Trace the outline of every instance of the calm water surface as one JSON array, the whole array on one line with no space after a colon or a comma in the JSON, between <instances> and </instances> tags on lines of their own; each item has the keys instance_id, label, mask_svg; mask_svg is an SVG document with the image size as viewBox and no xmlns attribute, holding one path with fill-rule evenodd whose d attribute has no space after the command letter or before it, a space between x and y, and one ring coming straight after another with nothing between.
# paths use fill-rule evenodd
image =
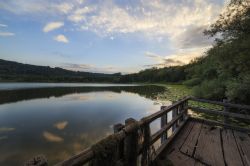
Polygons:
<instances>
[{"instance_id":1,"label":"calm water surface","mask_svg":"<svg viewBox=\"0 0 250 166\"><path fill-rule=\"evenodd\" d=\"M93 144L102 138L112 133L112 124L123 122L126 118L132 117L138 120L143 117L159 110L161 105L156 102L156 95L164 91L163 87L153 86L144 86L104 84L63 84L35 84L10 84L0 84L0 165L21 165L28 159L39 154L43 154L48 157L50 164L54 164L65 159L70 156L77 153ZM159 123L157 122L152 125L153 130L159 127Z\"/></svg>"}]
</instances>

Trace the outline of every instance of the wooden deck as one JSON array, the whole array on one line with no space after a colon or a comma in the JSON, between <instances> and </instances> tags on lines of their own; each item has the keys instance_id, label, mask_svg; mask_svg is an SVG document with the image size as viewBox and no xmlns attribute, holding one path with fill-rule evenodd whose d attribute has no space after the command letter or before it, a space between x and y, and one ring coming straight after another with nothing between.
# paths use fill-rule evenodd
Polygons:
<instances>
[{"instance_id":1,"label":"wooden deck","mask_svg":"<svg viewBox=\"0 0 250 166\"><path fill-rule=\"evenodd\" d=\"M174 140L159 157L157 160L157 165L161 166L166 165L166 160L168 159L176 166L197 166L201 165L222 166L250 166L250 135L246 133L241 132L234 130L221 128L212 126L199 121L190 120L183 128L178 134Z\"/></svg>"}]
</instances>

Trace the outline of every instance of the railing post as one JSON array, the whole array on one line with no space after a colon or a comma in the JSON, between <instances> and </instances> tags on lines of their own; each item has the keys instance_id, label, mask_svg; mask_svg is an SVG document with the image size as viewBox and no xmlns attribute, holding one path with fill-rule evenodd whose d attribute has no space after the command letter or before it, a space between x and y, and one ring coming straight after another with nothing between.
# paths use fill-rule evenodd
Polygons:
<instances>
[{"instance_id":1,"label":"railing post","mask_svg":"<svg viewBox=\"0 0 250 166\"><path fill-rule=\"evenodd\" d=\"M181 104L177 106L177 112L176 116L180 114L183 110L184 106L184 102L181 102L183 103L179 103ZM176 125L177 123L177 127L180 125L183 119L182 120L183 115L177 122Z\"/></svg>"},{"instance_id":2,"label":"railing post","mask_svg":"<svg viewBox=\"0 0 250 166\"><path fill-rule=\"evenodd\" d=\"M188 100L186 101L184 101L181 106L181 110L185 112L184 113L181 119L181 121L183 121L187 118L188 112Z\"/></svg>"},{"instance_id":3,"label":"railing post","mask_svg":"<svg viewBox=\"0 0 250 166\"><path fill-rule=\"evenodd\" d=\"M123 157L124 147L124 141L121 141L117 147L117 158L120 159ZM117 124L113 126L114 133L116 133L120 131L124 128L124 125L120 123Z\"/></svg>"},{"instance_id":4,"label":"railing post","mask_svg":"<svg viewBox=\"0 0 250 166\"><path fill-rule=\"evenodd\" d=\"M151 137L150 126L151 125L147 124L143 127L143 139L144 137L143 144L143 148L141 161L141 165L143 166L147 166L149 165L151 160L150 157L151 152L150 149L150 139Z\"/></svg>"},{"instance_id":5,"label":"railing post","mask_svg":"<svg viewBox=\"0 0 250 166\"><path fill-rule=\"evenodd\" d=\"M165 126L168 122L168 113L164 114L161 118L161 128ZM167 132L168 134L167 130L166 133L162 135L161 139L161 143L165 142L168 136ZM162 110L167 106L161 106L161 110Z\"/></svg>"},{"instance_id":6,"label":"railing post","mask_svg":"<svg viewBox=\"0 0 250 166\"><path fill-rule=\"evenodd\" d=\"M176 117L177 116L178 106L176 109L175 107L172 111L172 119ZM172 127L172 132L174 132L175 131L177 127L177 123L174 123ZM173 102L173 103L174 104L176 101Z\"/></svg>"},{"instance_id":7,"label":"railing post","mask_svg":"<svg viewBox=\"0 0 250 166\"><path fill-rule=\"evenodd\" d=\"M224 124L229 124L229 120L227 116L224 115L223 117L224 121ZM228 111L229 113L229 108L226 106L225 105L223 111L227 113ZM223 99L223 103L228 103L228 100L227 99Z\"/></svg>"},{"instance_id":8,"label":"railing post","mask_svg":"<svg viewBox=\"0 0 250 166\"><path fill-rule=\"evenodd\" d=\"M129 134L125 137L124 144L124 165L127 166L135 166L137 165L137 161L138 143L138 129L129 133L126 134ZM125 121L125 127L129 125L136 125L136 120L130 118L126 120Z\"/></svg>"}]
</instances>

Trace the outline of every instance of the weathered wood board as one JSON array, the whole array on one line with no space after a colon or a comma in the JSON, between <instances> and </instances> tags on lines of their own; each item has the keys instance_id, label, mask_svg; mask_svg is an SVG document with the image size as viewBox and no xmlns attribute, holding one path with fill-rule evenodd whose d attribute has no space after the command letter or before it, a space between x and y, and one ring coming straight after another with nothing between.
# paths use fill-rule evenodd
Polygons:
<instances>
[{"instance_id":1,"label":"weathered wood board","mask_svg":"<svg viewBox=\"0 0 250 166\"><path fill-rule=\"evenodd\" d=\"M192 121L188 122L180 132L176 138L174 142L174 144L172 147L172 144L169 148L168 146L168 150L167 148L168 152L172 151L173 148L177 149L179 150L187 138L191 131L194 125L194 123L195 122Z\"/></svg>"},{"instance_id":2,"label":"weathered wood board","mask_svg":"<svg viewBox=\"0 0 250 166\"><path fill-rule=\"evenodd\" d=\"M248 134L236 131L234 131L234 133L237 145L238 145L239 151L241 155L244 165L250 166L250 138Z\"/></svg>"},{"instance_id":3,"label":"weathered wood board","mask_svg":"<svg viewBox=\"0 0 250 166\"><path fill-rule=\"evenodd\" d=\"M194 158L208 165L217 166L223 166L225 165L223 155L221 140L220 135L220 129L215 127L210 126L203 124L201 132L199 138L197 146L195 151Z\"/></svg>"},{"instance_id":4,"label":"weathered wood board","mask_svg":"<svg viewBox=\"0 0 250 166\"><path fill-rule=\"evenodd\" d=\"M225 161L227 166L243 166L243 163L237 146L235 138L233 134L232 130L226 129L224 129L221 134L222 134L223 148Z\"/></svg>"},{"instance_id":5,"label":"weathered wood board","mask_svg":"<svg viewBox=\"0 0 250 166\"><path fill-rule=\"evenodd\" d=\"M193 127L187 138L183 144L180 149L181 152L186 154L187 155L192 156L197 142L202 126L202 123L196 123Z\"/></svg>"}]
</instances>

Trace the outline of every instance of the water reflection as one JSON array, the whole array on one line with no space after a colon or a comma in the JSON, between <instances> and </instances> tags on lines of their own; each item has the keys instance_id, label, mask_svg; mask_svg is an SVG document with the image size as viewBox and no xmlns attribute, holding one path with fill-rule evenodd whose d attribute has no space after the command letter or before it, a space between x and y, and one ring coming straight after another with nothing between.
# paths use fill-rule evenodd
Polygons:
<instances>
[{"instance_id":1,"label":"water reflection","mask_svg":"<svg viewBox=\"0 0 250 166\"><path fill-rule=\"evenodd\" d=\"M35 88L28 89L6 90L4 90L0 91L0 104L2 104L20 101L25 100L36 99L40 98L61 97L68 94L77 93L98 92L103 92L107 91L119 93L124 92L122 91L127 92L136 93L143 97L150 98L152 99L156 97L156 95L164 91L165 90L163 87L150 85L148 86L128 86L122 85L124 86L112 87L63 87L43 88L39 88L35 89ZM85 100L89 99L82 96L81 100ZM112 95L106 97L112 98Z\"/></svg>"},{"instance_id":2,"label":"water reflection","mask_svg":"<svg viewBox=\"0 0 250 166\"><path fill-rule=\"evenodd\" d=\"M54 124L54 128L55 127L59 130L63 130L68 124L68 122L66 121L62 121L64 122L59 122Z\"/></svg>"},{"instance_id":3,"label":"water reflection","mask_svg":"<svg viewBox=\"0 0 250 166\"><path fill-rule=\"evenodd\" d=\"M56 135L52 133L45 131L43 132L43 136L47 141L52 142L62 142L65 140L59 136Z\"/></svg>"},{"instance_id":4,"label":"water reflection","mask_svg":"<svg viewBox=\"0 0 250 166\"><path fill-rule=\"evenodd\" d=\"M72 155L77 153L93 144L102 138L112 133L112 125L118 123L123 122L127 118L132 117L138 120L143 117L160 109L160 105L154 102L155 95L163 91L162 87L148 86L141 86L139 87L90 87L78 88L74 87L64 88L23 89L10 91L10 90L0 92L0 117L0 165L21 165L28 159L39 154L43 154L47 156L51 164L58 162Z\"/></svg>"},{"instance_id":5,"label":"water reflection","mask_svg":"<svg viewBox=\"0 0 250 166\"><path fill-rule=\"evenodd\" d=\"M0 127L0 133L3 132L7 132L15 130L15 128L7 127Z\"/></svg>"}]
</instances>

